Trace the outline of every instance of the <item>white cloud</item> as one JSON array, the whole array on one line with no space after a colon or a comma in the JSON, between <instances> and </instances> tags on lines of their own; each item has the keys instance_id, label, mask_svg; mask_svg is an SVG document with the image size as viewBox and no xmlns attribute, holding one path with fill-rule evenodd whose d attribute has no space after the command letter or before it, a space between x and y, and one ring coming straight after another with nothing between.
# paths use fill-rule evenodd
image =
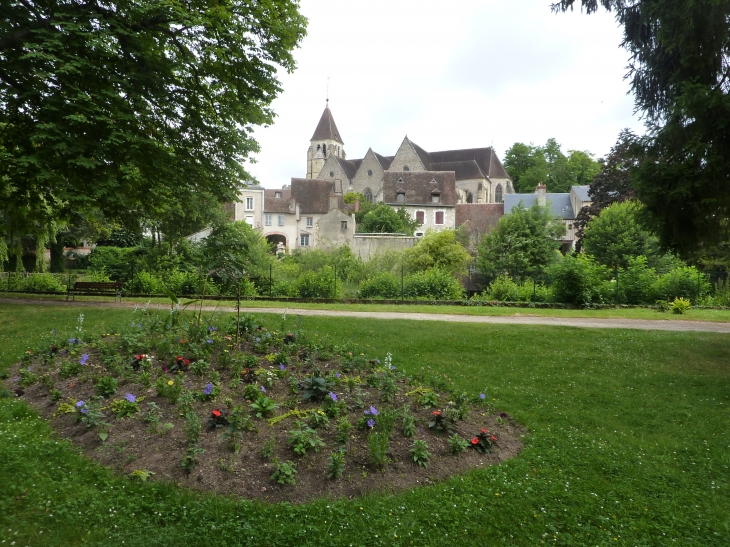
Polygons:
<instances>
[{"instance_id":1,"label":"white cloud","mask_svg":"<svg viewBox=\"0 0 730 547\"><path fill-rule=\"evenodd\" d=\"M322 112L329 77L330 105L350 158L362 157L369 147L382 154L393 154L405 134L427 150L488 146L493 144L500 155L516 141L542 143L552 136L567 149L582 149L603 157L608 152L622 127L641 131L641 122L633 113L633 103L625 77L628 54L619 47L621 33L610 14L550 13L550 0L486 1L464 0L445 6L443 1L355 0L330 3L302 0L301 11L309 20L308 35L295 55L299 66L295 73L281 75L284 92L272 105L278 117L273 127L257 128L254 134L262 149L250 171L266 188L279 187L294 176L305 176L308 142Z\"/></svg>"}]
</instances>

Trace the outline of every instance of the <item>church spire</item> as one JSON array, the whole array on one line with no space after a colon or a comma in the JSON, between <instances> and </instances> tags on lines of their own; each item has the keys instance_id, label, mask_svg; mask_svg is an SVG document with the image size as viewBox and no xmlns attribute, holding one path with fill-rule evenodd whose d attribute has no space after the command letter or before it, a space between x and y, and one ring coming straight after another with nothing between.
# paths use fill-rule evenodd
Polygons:
<instances>
[{"instance_id":1,"label":"church spire","mask_svg":"<svg viewBox=\"0 0 730 547\"><path fill-rule=\"evenodd\" d=\"M329 140L334 141L342 145L345 145L341 138L333 117L328 105L328 98L327 100L327 105L321 117L313 135L309 141L318 141Z\"/></svg>"}]
</instances>

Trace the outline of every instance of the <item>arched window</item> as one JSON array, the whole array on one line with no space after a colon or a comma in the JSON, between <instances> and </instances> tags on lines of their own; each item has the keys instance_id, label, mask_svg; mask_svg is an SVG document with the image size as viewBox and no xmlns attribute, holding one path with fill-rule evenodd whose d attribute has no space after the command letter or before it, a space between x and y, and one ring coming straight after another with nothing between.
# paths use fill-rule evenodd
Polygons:
<instances>
[{"instance_id":1,"label":"arched window","mask_svg":"<svg viewBox=\"0 0 730 547\"><path fill-rule=\"evenodd\" d=\"M473 195L472 193L467 191L466 194L466 203L473 203Z\"/></svg>"},{"instance_id":2,"label":"arched window","mask_svg":"<svg viewBox=\"0 0 730 547\"><path fill-rule=\"evenodd\" d=\"M322 149L323 151L324 156L326 157L327 153L327 146L328 145L324 144Z\"/></svg>"},{"instance_id":3,"label":"arched window","mask_svg":"<svg viewBox=\"0 0 730 547\"><path fill-rule=\"evenodd\" d=\"M367 172L368 176L372 176L372 170L368 170Z\"/></svg>"},{"instance_id":4,"label":"arched window","mask_svg":"<svg viewBox=\"0 0 730 547\"><path fill-rule=\"evenodd\" d=\"M501 184L498 184L495 190L495 202L498 203L502 203L503 199L503 192Z\"/></svg>"},{"instance_id":5,"label":"arched window","mask_svg":"<svg viewBox=\"0 0 730 547\"><path fill-rule=\"evenodd\" d=\"M403 171L410 171L410 170L409 166L405 165L403 168Z\"/></svg>"},{"instance_id":6,"label":"arched window","mask_svg":"<svg viewBox=\"0 0 730 547\"><path fill-rule=\"evenodd\" d=\"M371 203L372 203L373 199L372 190L371 192L370 188L366 188L364 192L364 194L366 202Z\"/></svg>"}]
</instances>

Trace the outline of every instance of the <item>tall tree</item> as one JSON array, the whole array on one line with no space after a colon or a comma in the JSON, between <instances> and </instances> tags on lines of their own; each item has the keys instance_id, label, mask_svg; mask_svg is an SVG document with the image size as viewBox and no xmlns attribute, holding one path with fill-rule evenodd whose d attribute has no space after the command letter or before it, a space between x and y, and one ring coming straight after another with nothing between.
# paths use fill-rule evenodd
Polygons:
<instances>
[{"instance_id":1,"label":"tall tree","mask_svg":"<svg viewBox=\"0 0 730 547\"><path fill-rule=\"evenodd\" d=\"M635 144L637 137L626 128L619 135L617 142L605 158L599 172L594 177L589 189L590 205L584 207L578 212L574 226L576 230L576 250L580 251L582 247L582 240L587 224L594 218L598 217L603 209L614 203L637 197L632 176L638 165L639 161Z\"/></svg>"},{"instance_id":2,"label":"tall tree","mask_svg":"<svg viewBox=\"0 0 730 547\"><path fill-rule=\"evenodd\" d=\"M365 215L362 222L357 228L358 232L365 233L400 233L408 235L412 235L418 226L418 221L410 217L409 213L403 208L395 209L388 205L380 203Z\"/></svg>"},{"instance_id":3,"label":"tall tree","mask_svg":"<svg viewBox=\"0 0 730 547\"><path fill-rule=\"evenodd\" d=\"M559 250L561 243L560 238L567 232L561 220L550 216L548 208L535 204L529 208L525 208L520 205L512 209L511 213L502 217L496 229L484 237L479 249L477 266L481 274L490 277L505 274L515 277L524 277L542 273L548 265L557 260L560 255Z\"/></svg>"},{"instance_id":4,"label":"tall tree","mask_svg":"<svg viewBox=\"0 0 730 547\"><path fill-rule=\"evenodd\" d=\"M623 47L630 53L629 75L637 109L643 113L647 123L648 133L641 141L643 157L636 172L637 195L657 223L659 235L664 245L686 252L696 250L698 246L728 239L730 211L730 106L730 4L727 0L707 1L685 0L640 0L629 2L622 0L562 0L552 6L555 11L566 11L578 3L590 14L601 6L615 13L617 22L624 27Z\"/></svg>"},{"instance_id":5,"label":"tall tree","mask_svg":"<svg viewBox=\"0 0 730 547\"><path fill-rule=\"evenodd\" d=\"M239 181L249 179L242 164L259 147L251 137L252 125L271 124L274 115L269 105L281 90L275 72L280 68L290 71L296 66L291 52L304 36L305 22L293 0L207 2L198 0L181 3L174 0L112 0L104 3L91 0L5 0L0 23L0 230L4 234L40 229L74 211L98 208L106 218L134 224L142 217L151 217L171 202L186 205L202 191L220 201L232 200Z\"/></svg>"}]
</instances>

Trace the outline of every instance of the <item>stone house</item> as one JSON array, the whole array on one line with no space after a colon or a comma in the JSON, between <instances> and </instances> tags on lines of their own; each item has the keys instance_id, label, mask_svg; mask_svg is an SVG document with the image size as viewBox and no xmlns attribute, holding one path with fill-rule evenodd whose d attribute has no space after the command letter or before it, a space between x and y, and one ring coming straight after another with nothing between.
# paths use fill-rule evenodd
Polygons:
<instances>
[{"instance_id":1,"label":"stone house","mask_svg":"<svg viewBox=\"0 0 730 547\"><path fill-rule=\"evenodd\" d=\"M547 193L545 184L541 184L536 187L535 192L530 194L512 194L505 197L504 214L508 214L521 203L524 208L529 208L536 203L541 206L548 208L554 217L561 219L566 228L566 234L563 238L561 251L565 254L575 247L575 232L574 223L577 215L581 208L591 204L588 194L589 186L572 186L569 193Z\"/></svg>"},{"instance_id":2,"label":"stone house","mask_svg":"<svg viewBox=\"0 0 730 547\"><path fill-rule=\"evenodd\" d=\"M420 224L415 234L420 237L429 229L438 231L455 227L456 190L454 172L416 171L386 171L384 175L382 191L384 203L395 208L403 208Z\"/></svg>"}]
</instances>

